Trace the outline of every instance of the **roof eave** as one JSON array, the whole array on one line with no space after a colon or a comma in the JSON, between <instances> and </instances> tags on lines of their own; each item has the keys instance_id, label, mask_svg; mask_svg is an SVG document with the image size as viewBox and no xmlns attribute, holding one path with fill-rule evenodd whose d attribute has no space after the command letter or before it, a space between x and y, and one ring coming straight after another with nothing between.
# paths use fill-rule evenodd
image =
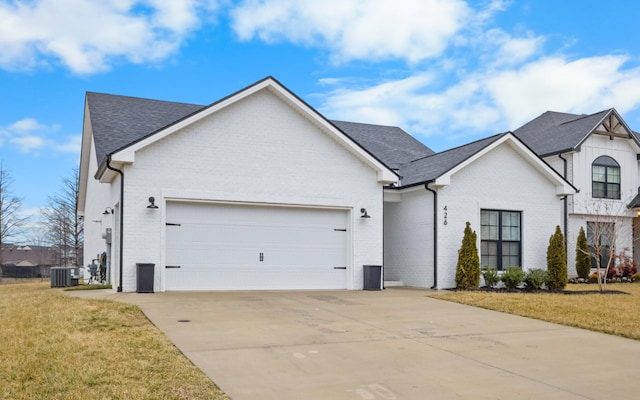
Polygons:
<instances>
[{"instance_id":1,"label":"roof eave","mask_svg":"<svg viewBox=\"0 0 640 400\"><path fill-rule=\"evenodd\" d=\"M112 162L131 163L135 162L135 152L189 125L247 97L254 93L267 88L272 89L285 99L289 104L306 113L309 118L315 121L347 147L355 154L376 171L377 180L381 183L386 184L395 182L400 178L395 172L318 112L274 78L269 76L247 87L179 120L111 153ZM99 170L100 175L104 174L107 165L101 165Z\"/></svg>"}]
</instances>

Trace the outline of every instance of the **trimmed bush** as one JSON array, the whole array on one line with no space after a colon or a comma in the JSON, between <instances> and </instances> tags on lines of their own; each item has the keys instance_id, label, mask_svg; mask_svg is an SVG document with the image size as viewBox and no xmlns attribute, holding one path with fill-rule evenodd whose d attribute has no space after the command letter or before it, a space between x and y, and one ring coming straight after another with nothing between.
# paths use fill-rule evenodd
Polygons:
<instances>
[{"instance_id":1,"label":"trimmed bush","mask_svg":"<svg viewBox=\"0 0 640 400\"><path fill-rule=\"evenodd\" d=\"M592 283L598 283L598 278L599 276L597 272L593 272L595 273L591 273L588 277L589 282Z\"/></svg>"},{"instance_id":2,"label":"trimmed bush","mask_svg":"<svg viewBox=\"0 0 640 400\"><path fill-rule=\"evenodd\" d=\"M632 280L630 281L636 282L640 281L640 273L636 273L632 275L630 279Z\"/></svg>"},{"instance_id":3,"label":"trimmed bush","mask_svg":"<svg viewBox=\"0 0 640 400\"><path fill-rule=\"evenodd\" d=\"M564 288L568 282L568 275L564 239L560 226L556 226L555 233L550 237L549 244L547 251L547 261L548 283L547 285L550 290L559 290Z\"/></svg>"},{"instance_id":4,"label":"trimmed bush","mask_svg":"<svg viewBox=\"0 0 640 400\"><path fill-rule=\"evenodd\" d=\"M471 229L470 222L466 222L461 248L459 249L455 280L457 288L467 289L476 288L479 286L480 278L480 262L476 244L477 240L477 236L475 231Z\"/></svg>"},{"instance_id":5,"label":"trimmed bush","mask_svg":"<svg viewBox=\"0 0 640 400\"><path fill-rule=\"evenodd\" d=\"M500 277L498 273L497 269L496 269L492 267L486 267L482 272L482 274L485 284L486 287L492 288L496 286L499 281L500 283Z\"/></svg>"},{"instance_id":6,"label":"trimmed bush","mask_svg":"<svg viewBox=\"0 0 640 400\"><path fill-rule=\"evenodd\" d=\"M546 270L540 269L535 269L528 271L524 279L524 282L527 289L532 290L538 290L543 288L543 286L547 285L548 275Z\"/></svg>"},{"instance_id":7,"label":"trimmed bush","mask_svg":"<svg viewBox=\"0 0 640 400\"><path fill-rule=\"evenodd\" d=\"M502 273L501 280L507 288L514 289L518 287L523 281L525 277L525 274L520 267L509 267Z\"/></svg>"},{"instance_id":8,"label":"trimmed bush","mask_svg":"<svg viewBox=\"0 0 640 400\"><path fill-rule=\"evenodd\" d=\"M576 247L576 255L575 259L576 265L576 271L579 277L584 279L588 279L590 274L591 266L591 258L588 244L585 232L583 227L581 227L579 233L577 240Z\"/></svg>"}]
</instances>

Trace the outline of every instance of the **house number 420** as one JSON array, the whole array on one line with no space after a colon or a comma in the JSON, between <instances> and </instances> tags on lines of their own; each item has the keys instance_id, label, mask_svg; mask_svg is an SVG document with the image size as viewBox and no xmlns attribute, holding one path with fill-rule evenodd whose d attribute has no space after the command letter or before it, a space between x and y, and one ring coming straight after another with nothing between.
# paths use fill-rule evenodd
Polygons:
<instances>
[{"instance_id":1,"label":"house number 420","mask_svg":"<svg viewBox=\"0 0 640 400\"><path fill-rule=\"evenodd\" d=\"M444 212L443 213L444 219L443 224L446 226L448 223L447 219L448 215L448 209L446 205L445 205L443 209Z\"/></svg>"}]
</instances>

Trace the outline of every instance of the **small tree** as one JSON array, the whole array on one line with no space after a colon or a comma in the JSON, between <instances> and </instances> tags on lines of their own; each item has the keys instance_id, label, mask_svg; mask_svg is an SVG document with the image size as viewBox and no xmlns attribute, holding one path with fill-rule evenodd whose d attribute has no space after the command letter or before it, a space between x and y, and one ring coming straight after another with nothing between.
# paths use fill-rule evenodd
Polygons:
<instances>
[{"instance_id":1,"label":"small tree","mask_svg":"<svg viewBox=\"0 0 640 400\"><path fill-rule=\"evenodd\" d=\"M71 177L64 178L62 185L57 193L48 197L49 205L42 212L43 222L49 241L56 250L57 254L57 264L64 266L82 266L81 257L83 242L83 221L76 216L77 205L79 186L79 177L78 168L74 169Z\"/></svg>"},{"instance_id":2,"label":"small tree","mask_svg":"<svg viewBox=\"0 0 640 400\"><path fill-rule=\"evenodd\" d=\"M563 289L566 285L568 281L568 277L566 257L563 235L559 226L556 226L555 233L550 237L549 244L547 251L548 288L551 290Z\"/></svg>"},{"instance_id":3,"label":"small tree","mask_svg":"<svg viewBox=\"0 0 640 400\"><path fill-rule=\"evenodd\" d=\"M584 279L588 279L590 273L591 267L590 251L585 231L581 226L577 240L576 247L576 255L575 259L576 263L576 271L579 277Z\"/></svg>"},{"instance_id":4,"label":"small tree","mask_svg":"<svg viewBox=\"0 0 640 400\"><path fill-rule=\"evenodd\" d=\"M28 217L21 215L22 200L11 193L10 187L13 182L11 175L4 168L0 161L0 282L2 282L2 249L7 240L22 235L25 227L28 221Z\"/></svg>"},{"instance_id":5,"label":"small tree","mask_svg":"<svg viewBox=\"0 0 640 400\"><path fill-rule=\"evenodd\" d=\"M479 286L480 280L480 262L476 244L477 242L477 235L475 231L471 229L470 222L466 222L462 244L458 254L458 260L456 270L456 287L465 289L476 288Z\"/></svg>"}]
</instances>

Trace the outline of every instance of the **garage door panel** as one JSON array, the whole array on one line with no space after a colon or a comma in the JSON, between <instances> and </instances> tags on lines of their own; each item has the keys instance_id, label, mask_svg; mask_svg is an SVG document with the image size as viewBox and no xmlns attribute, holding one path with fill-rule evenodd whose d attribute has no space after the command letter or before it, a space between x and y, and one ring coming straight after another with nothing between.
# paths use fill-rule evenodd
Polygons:
<instances>
[{"instance_id":1,"label":"garage door panel","mask_svg":"<svg viewBox=\"0 0 640 400\"><path fill-rule=\"evenodd\" d=\"M165 276L167 290L230 290L293 289L345 289L346 284L349 236L347 230L348 212L343 210L309 209L302 208L199 204L195 203L169 203L167 210L166 257L167 265L179 265L180 268L167 268Z\"/></svg>"}]
</instances>

